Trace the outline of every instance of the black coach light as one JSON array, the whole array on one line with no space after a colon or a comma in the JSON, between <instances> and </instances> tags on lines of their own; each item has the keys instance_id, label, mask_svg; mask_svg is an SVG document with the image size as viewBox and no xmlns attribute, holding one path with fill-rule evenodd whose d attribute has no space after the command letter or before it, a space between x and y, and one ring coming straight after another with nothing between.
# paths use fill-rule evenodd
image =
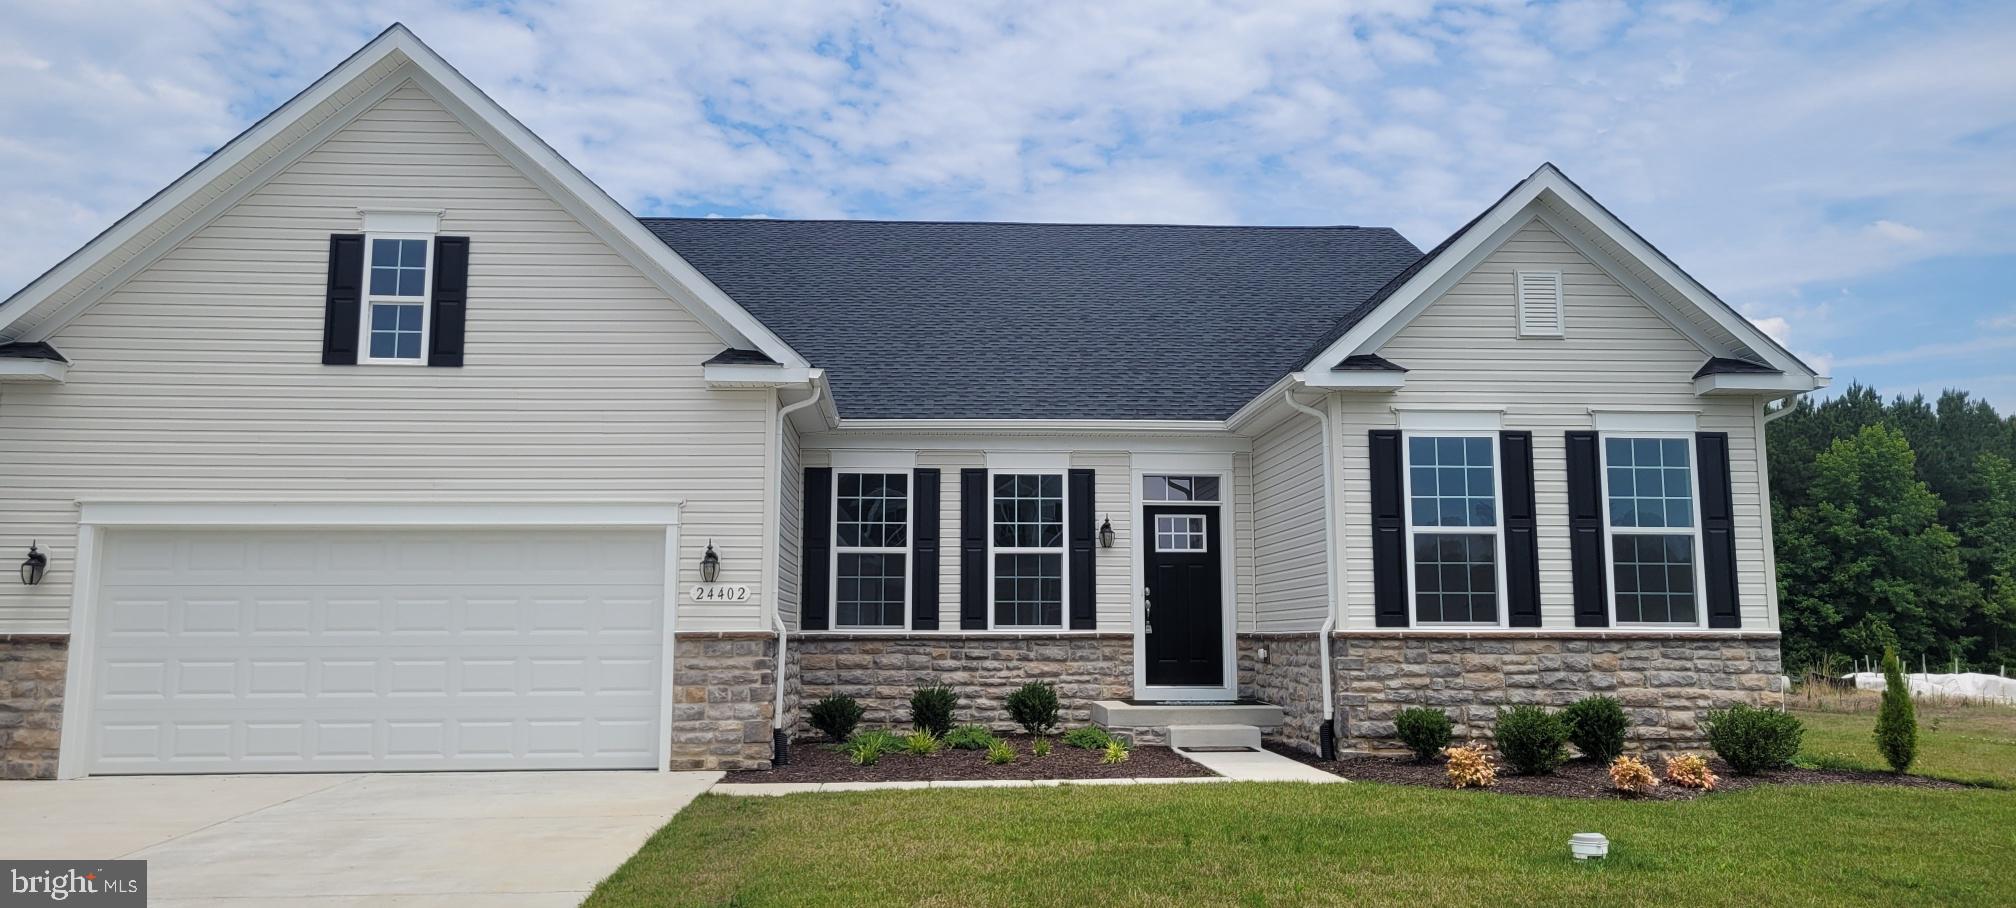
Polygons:
<instances>
[{"instance_id":1,"label":"black coach light","mask_svg":"<svg viewBox=\"0 0 2016 908\"><path fill-rule=\"evenodd\" d=\"M720 559L710 540L700 564L702 580L706 583L712 583L717 580L720 569Z\"/></svg>"},{"instance_id":2,"label":"black coach light","mask_svg":"<svg viewBox=\"0 0 2016 908\"><path fill-rule=\"evenodd\" d=\"M48 561L47 556L38 550L36 543L32 542L30 550L20 567L20 576L23 583L30 586L38 585L42 580L46 572Z\"/></svg>"},{"instance_id":3,"label":"black coach light","mask_svg":"<svg viewBox=\"0 0 2016 908\"><path fill-rule=\"evenodd\" d=\"M1110 515L1102 521L1099 532L1100 547L1110 549L1115 545L1115 532L1110 523Z\"/></svg>"}]
</instances>

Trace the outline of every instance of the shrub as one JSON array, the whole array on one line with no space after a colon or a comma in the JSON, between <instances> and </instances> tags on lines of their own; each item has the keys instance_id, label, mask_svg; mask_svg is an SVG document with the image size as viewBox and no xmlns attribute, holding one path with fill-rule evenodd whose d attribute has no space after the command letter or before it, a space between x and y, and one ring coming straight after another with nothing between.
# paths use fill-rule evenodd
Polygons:
<instances>
[{"instance_id":1,"label":"shrub","mask_svg":"<svg viewBox=\"0 0 2016 908\"><path fill-rule=\"evenodd\" d=\"M1665 757L1665 774L1667 781L1682 787L1706 791L1713 791L1719 779L1710 769L1706 759L1698 755L1690 753L1681 753Z\"/></svg>"},{"instance_id":2,"label":"shrub","mask_svg":"<svg viewBox=\"0 0 2016 908\"><path fill-rule=\"evenodd\" d=\"M912 755L923 756L930 756L936 754L941 748L941 739L928 730L920 729L906 736L902 740L904 750Z\"/></svg>"},{"instance_id":3,"label":"shrub","mask_svg":"<svg viewBox=\"0 0 2016 908\"><path fill-rule=\"evenodd\" d=\"M846 742L852 737L864 714L864 710L853 698L841 695L830 695L818 701L810 708L809 717L811 724L835 742Z\"/></svg>"},{"instance_id":4,"label":"shrub","mask_svg":"<svg viewBox=\"0 0 2016 908\"><path fill-rule=\"evenodd\" d=\"M1058 726L1059 702L1053 685L1041 682L1031 682L1020 687L1009 695L1005 705L1012 719L1030 736L1044 736Z\"/></svg>"},{"instance_id":5,"label":"shrub","mask_svg":"<svg viewBox=\"0 0 2016 908\"><path fill-rule=\"evenodd\" d=\"M1584 756L1603 763L1613 763L1623 752L1628 719L1619 701L1608 696L1592 696L1577 701L1563 710L1561 716L1569 731L1569 739Z\"/></svg>"},{"instance_id":6,"label":"shrub","mask_svg":"<svg viewBox=\"0 0 2016 908\"><path fill-rule=\"evenodd\" d=\"M853 764L863 766L872 765L884 754L896 752L903 747L903 740L888 731L874 730L859 733L847 741L842 748Z\"/></svg>"},{"instance_id":7,"label":"shrub","mask_svg":"<svg viewBox=\"0 0 2016 908\"><path fill-rule=\"evenodd\" d=\"M954 728L943 736L943 743L947 746L961 750L983 750L995 743L997 739L989 729L980 725L970 724Z\"/></svg>"},{"instance_id":8,"label":"shrub","mask_svg":"<svg viewBox=\"0 0 2016 908\"><path fill-rule=\"evenodd\" d=\"M1883 664L1885 687L1875 728L1875 743L1894 772L1904 773L1914 761L1917 742L1917 728L1914 703L1894 649L1886 649Z\"/></svg>"},{"instance_id":9,"label":"shrub","mask_svg":"<svg viewBox=\"0 0 2016 908\"><path fill-rule=\"evenodd\" d=\"M910 697L910 710L913 727L941 737L951 730L954 712L958 702L958 695L951 689L942 685L918 687Z\"/></svg>"},{"instance_id":10,"label":"shrub","mask_svg":"<svg viewBox=\"0 0 2016 908\"><path fill-rule=\"evenodd\" d=\"M1401 711L1395 718L1396 735L1416 756L1417 761L1424 762L1430 759L1448 746L1452 735L1452 721L1443 710L1425 707L1412 707Z\"/></svg>"},{"instance_id":11,"label":"shrub","mask_svg":"<svg viewBox=\"0 0 2016 908\"><path fill-rule=\"evenodd\" d=\"M1447 775L1452 787L1459 789L1469 787L1485 788L1495 784L1496 769L1489 753L1480 743L1447 748L1443 752L1447 759Z\"/></svg>"},{"instance_id":12,"label":"shrub","mask_svg":"<svg viewBox=\"0 0 2016 908\"><path fill-rule=\"evenodd\" d=\"M1050 739L1046 738L1037 738L1032 745L1032 755L1038 758L1047 757L1053 748Z\"/></svg>"},{"instance_id":13,"label":"shrub","mask_svg":"<svg viewBox=\"0 0 2016 908\"><path fill-rule=\"evenodd\" d=\"M1109 733L1100 727L1088 725L1071 730L1064 735L1065 744L1087 750L1101 750L1114 739Z\"/></svg>"},{"instance_id":14,"label":"shrub","mask_svg":"<svg viewBox=\"0 0 2016 908\"><path fill-rule=\"evenodd\" d=\"M997 740L987 747L986 758L988 763L997 765L1008 764L1015 760L1017 753L1013 746L1005 742Z\"/></svg>"},{"instance_id":15,"label":"shrub","mask_svg":"<svg viewBox=\"0 0 2016 908\"><path fill-rule=\"evenodd\" d=\"M1643 762L1636 758L1628 756L1618 756L1610 764L1609 772L1613 787L1622 792L1633 795L1645 794L1658 785L1658 780L1650 768Z\"/></svg>"},{"instance_id":16,"label":"shrub","mask_svg":"<svg viewBox=\"0 0 2016 908\"><path fill-rule=\"evenodd\" d=\"M1105 746L1100 760L1102 764L1114 765L1127 761L1131 755L1126 744L1118 740L1111 740Z\"/></svg>"},{"instance_id":17,"label":"shrub","mask_svg":"<svg viewBox=\"0 0 2016 908\"><path fill-rule=\"evenodd\" d=\"M1495 741L1499 752L1507 764L1521 775L1549 775L1565 761L1568 729L1561 717L1537 706L1524 705L1498 711L1496 724Z\"/></svg>"},{"instance_id":18,"label":"shrub","mask_svg":"<svg viewBox=\"0 0 2016 908\"><path fill-rule=\"evenodd\" d=\"M1778 710L1764 709L1739 704L1726 710L1711 711L1706 718L1705 728L1711 747L1736 773L1748 775L1788 765L1798 752L1803 732L1803 725L1797 718Z\"/></svg>"}]
</instances>

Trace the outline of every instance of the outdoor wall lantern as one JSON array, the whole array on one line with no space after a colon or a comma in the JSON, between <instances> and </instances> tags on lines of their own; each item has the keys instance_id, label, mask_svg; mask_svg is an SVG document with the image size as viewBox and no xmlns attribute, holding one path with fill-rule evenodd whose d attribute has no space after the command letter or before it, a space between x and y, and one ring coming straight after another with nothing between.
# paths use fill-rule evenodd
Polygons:
<instances>
[{"instance_id":1,"label":"outdoor wall lantern","mask_svg":"<svg viewBox=\"0 0 2016 908\"><path fill-rule=\"evenodd\" d=\"M1115 532L1110 523L1110 515L1102 523L1098 532L1101 547L1109 549L1115 546Z\"/></svg>"},{"instance_id":2,"label":"outdoor wall lantern","mask_svg":"<svg viewBox=\"0 0 2016 908\"><path fill-rule=\"evenodd\" d=\"M46 572L48 561L47 556L39 551L36 544L31 541L31 548L26 558L20 566L20 575L22 583L29 586L38 585L42 580Z\"/></svg>"},{"instance_id":3,"label":"outdoor wall lantern","mask_svg":"<svg viewBox=\"0 0 2016 908\"><path fill-rule=\"evenodd\" d=\"M720 559L710 540L700 564L702 581L706 583L713 583L717 580L720 569Z\"/></svg>"}]
</instances>

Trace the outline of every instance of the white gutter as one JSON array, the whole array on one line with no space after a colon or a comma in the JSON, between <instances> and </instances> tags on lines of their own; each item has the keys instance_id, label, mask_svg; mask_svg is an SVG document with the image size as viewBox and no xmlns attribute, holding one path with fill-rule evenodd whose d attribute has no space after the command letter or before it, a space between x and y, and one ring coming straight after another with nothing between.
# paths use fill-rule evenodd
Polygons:
<instances>
[{"instance_id":1,"label":"white gutter","mask_svg":"<svg viewBox=\"0 0 2016 908\"><path fill-rule=\"evenodd\" d=\"M1795 409L1797 394L1780 399L1785 403L1778 408L1774 409L1768 407L1764 408L1763 423L1767 425L1772 422L1787 415Z\"/></svg>"},{"instance_id":2,"label":"white gutter","mask_svg":"<svg viewBox=\"0 0 2016 908\"><path fill-rule=\"evenodd\" d=\"M773 731L780 734L786 727L785 710L788 628L782 618L779 592L774 586L769 592L771 620L777 635ZM770 497L771 507L769 525L774 530L781 528L782 494L782 433L790 416L797 411L816 404L822 397L823 385L816 374L811 382L811 394L804 400L782 407L778 412L778 449L776 457L771 459L772 477L771 488L777 492ZM773 538L766 543L774 553L779 541ZM800 577L800 590L804 580Z\"/></svg>"},{"instance_id":3,"label":"white gutter","mask_svg":"<svg viewBox=\"0 0 2016 908\"><path fill-rule=\"evenodd\" d=\"M1333 445L1330 420L1326 412L1299 402L1294 397L1295 385L1283 389L1283 399L1290 407L1313 417L1318 421L1320 432L1326 554L1326 574L1329 602L1325 619L1319 631L1319 654L1324 728L1330 731L1330 740L1334 742L1334 670L1331 655L1331 636L1338 622L1340 567L1337 556L1338 546L1337 510L1334 487L1335 466L1331 457ZM1323 756L1334 758L1334 752Z\"/></svg>"}]
</instances>

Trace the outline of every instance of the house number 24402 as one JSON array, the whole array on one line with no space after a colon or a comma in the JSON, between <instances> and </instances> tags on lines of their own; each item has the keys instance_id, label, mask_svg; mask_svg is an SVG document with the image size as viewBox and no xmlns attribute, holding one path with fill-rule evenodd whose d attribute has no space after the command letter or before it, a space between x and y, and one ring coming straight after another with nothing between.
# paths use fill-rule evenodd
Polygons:
<instances>
[{"instance_id":1,"label":"house number 24402","mask_svg":"<svg viewBox=\"0 0 2016 908\"><path fill-rule=\"evenodd\" d=\"M750 587L743 585L733 585L715 584L713 585L697 585L691 589L691 599L696 602L738 602L747 601L751 594Z\"/></svg>"}]
</instances>

